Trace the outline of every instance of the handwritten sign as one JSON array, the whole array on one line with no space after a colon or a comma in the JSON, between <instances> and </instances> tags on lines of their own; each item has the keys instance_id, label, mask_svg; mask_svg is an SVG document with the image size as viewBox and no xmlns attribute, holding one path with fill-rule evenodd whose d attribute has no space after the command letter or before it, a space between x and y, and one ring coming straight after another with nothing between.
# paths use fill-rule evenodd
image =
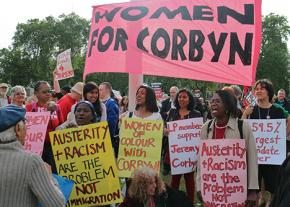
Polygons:
<instances>
[{"instance_id":1,"label":"handwritten sign","mask_svg":"<svg viewBox=\"0 0 290 207\"><path fill-rule=\"evenodd\" d=\"M200 137L201 133L201 129L203 122L203 118L191 118L193 119L180 120L178 121L168 122L168 129L170 130L169 135L169 149L170 153L171 171L172 175L188 173L193 171L196 166L198 158L199 146Z\"/></svg>"},{"instance_id":2,"label":"handwritten sign","mask_svg":"<svg viewBox=\"0 0 290 207\"><path fill-rule=\"evenodd\" d=\"M54 78L55 80L59 80L66 79L72 77L74 77L74 71L72 67L71 60L71 49L69 49L61 53L57 56L57 66L55 71L54 72L55 77Z\"/></svg>"},{"instance_id":3,"label":"handwritten sign","mask_svg":"<svg viewBox=\"0 0 290 207\"><path fill-rule=\"evenodd\" d=\"M69 200L68 205L72 207L75 206L88 207L100 205L112 204L122 202L118 173L114 158L107 122L100 122L102 123L88 125L75 128L67 129L51 132L50 137L54 156L57 168L58 174L68 179L73 180L75 184Z\"/></svg>"},{"instance_id":4,"label":"handwritten sign","mask_svg":"<svg viewBox=\"0 0 290 207\"><path fill-rule=\"evenodd\" d=\"M147 0L95 6L93 7L91 27L89 36L84 74L84 80L86 75L95 72L125 72L129 73L192 79L244 85L252 85L255 79L256 69L261 43L261 0L245 0L241 1L225 0L212 1L196 0L192 1L186 0L177 0L163 1Z\"/></svg>"},{"instance_id":5,"label":"handwritten sign","mask_svg":"<svg viewBox=\"0 0 290 207\"><path fill-rule=\"evenodd\" d=\"M200 159L201 181L201 191L205 207L218 206L245 206L245 202L247 197L247 168L246 155L245 140L239 139L224 139L222 140L202 140L200 146Z\"/></svg>"},{"instance_id":6,"label":"handwritten sign","mask_svg":"<svg viewBox=\"0 0 290 207\"><path fill-rule=\"evenodd\" d=\"M130 118L124 118L121 125L120 132L120 140L119 153L117 163L118 168L120 173L120 177L131 177L133 171L138 168L143 167L149 167L155 169L158 173L160 169L161 150L163 130L163 120L145 120Z\"/></svg>"},{"instance_id":7,"label":"handwritten sign","mask_svg":"<svg viewBox=\"0 0 290 207\"><path fill-rule=\"evenodd\" d=\"M45 138L47 129L47 126L50 119L50 113L48 112L27 112L25 118L27 119L26 124L26 131L27 129L24 146L25 151L33 152L34 153L39 155L40 156L42 155Z\"/></svg>"},{"instance_id":8,"label":"handwritten sign","mask_svg":"<svg viewBox=\"0 0 290 207\"><path fill-rule=\"evenodd\" d=\"M286 120L284 119L247 119L252 129L256 143L257 150L258 156L258 164L281 165L286 157Z\"/></svg>"}]
</instances>

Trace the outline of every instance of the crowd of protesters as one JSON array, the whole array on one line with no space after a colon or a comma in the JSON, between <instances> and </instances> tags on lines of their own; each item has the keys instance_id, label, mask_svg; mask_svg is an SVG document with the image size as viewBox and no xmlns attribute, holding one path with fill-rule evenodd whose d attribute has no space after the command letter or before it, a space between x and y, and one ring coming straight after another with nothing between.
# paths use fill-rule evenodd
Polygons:
<instances>
[{"instance_id":1,"label":"crowd of protesters","mask_svg":"<svg viewBox=\"0 0 290 207\"><path fill-rule=\"evenodd\" d=\"M13 86L8 97L9 86L5 83L0 83L0 202L1 206L36 206L39 201L45 206L64 206L64 199L51 175L57 171L48 132L105 121L108 123L112 145L116 157L118 156L119 138L119 128L124 117L151 120L163 120L166 126L167 122L198 117L203 117L204 123L201 132L201 139L245 139L247 154L247 166L248 206L254 206L259 205L286 206L290 205L281 195L284 191L279 188L284 179L288 179L286 171L288 167L287 158L283 165L257 165L257 152L254 137L250 125L240 119L284 119L288 120L290 111L290 104L287 100L285 90L280 89L275 97L274 87L269 80L263 79L256 82L252 90L255 99L255 103L245 102L242 91L239 86L234 85L225 87L215 92L209 101L202 97L201 91L197 89L192 91L172 86L169 91L169 97L158 103L153 89L145 84L141 86L136 90L135 110L128 112L128 96L116 97L109 82L103 82L99 86L93 82L84 83L80 82L71 87L67 86L63 87L60 93L54 93L49 83L45 81L38 81L34 86L34 95L27 98L25 87L21 86ZM184 175L186 190L186 194L179 191L180 182L182 175L172 175L170 185L165 185L160 176L154 170L146 168L138 169L127 184L127 191L125 199L121 206L144 206L149 207L172 206L192 206L196 200L203 201L200 192L200 170L198 166L195 171ZM25 152L22 146L26 131L24 122L26 112L50 112L50 118L46 134L42 158ZM162 158L163 167L162 172L164 176L170 174L170 162L168 146L168 137L169 131L165 127L163 131ZM265 196L265 191L269 191L271 196ZM290 147L289 141L287 141L287 152ZM284 189L290 187L284 183ZM278 173L282 173L282 177L278 177ZM197 198L193 197L197 191Z\"/></svg>"}]
</instances>

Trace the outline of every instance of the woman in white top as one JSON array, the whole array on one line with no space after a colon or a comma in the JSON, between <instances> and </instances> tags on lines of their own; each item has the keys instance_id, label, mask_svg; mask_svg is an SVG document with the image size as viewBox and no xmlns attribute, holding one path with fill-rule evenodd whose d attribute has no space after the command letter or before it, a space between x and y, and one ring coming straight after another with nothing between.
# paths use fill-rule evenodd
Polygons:
<instances>
[{"instance_id":1,"label":"woman in white top","mask_svg":"<svg viewBox=\"0 0 290 207\"><path fill-rule=\"evenodd\" d=\"M135 111L133 112L127 112L121 115L120 118L126 117L139 118L149 120L162 120L162 118L159 112L157 111L159 111L154 90L148 86L144 85L142 85L137 89L136 96L136 104Z\"/></svg>"}]
</instances>

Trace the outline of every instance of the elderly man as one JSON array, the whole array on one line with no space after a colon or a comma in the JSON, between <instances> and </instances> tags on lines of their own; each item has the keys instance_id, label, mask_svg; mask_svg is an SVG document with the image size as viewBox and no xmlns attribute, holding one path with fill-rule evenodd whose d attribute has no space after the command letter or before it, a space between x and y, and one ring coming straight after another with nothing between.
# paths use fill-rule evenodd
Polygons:
<instances>
[{"instance_id":1,"label":"elderly man","mask_svg":"<svg viewBox=\"0 0 290 207\"><path fill-rule=\"evenodd\" d=\"M288 111L289 114L290 112L290 104L286 98L286 93L284 89L280 89L278 92L277 97L278 98L274 101L282 107L287 111Z\"/></svg>"},{"instance_id":2,"label":"elderly man","mask_svg":"<svg viewBox=\"0 0 290 207\"><path fill-rule=\"evenodd\" d=\"M8 85L5 83L0 83L0 108L6 106L6 105L11 104L11 98L8 96L7 95L9 86L8 88Z\"/></svg>"},{"instance_id":3,"label":"elderly man","mask_svg":"<svg viewBox=\"0 0 290 207\"><path fill-rule=\"evenodd\" d=\"M26 129L24 121L25 109L14 105L9 105L0 109L0 161L1 165L0 170L0 204L4 207L36 207L40 203L45 207L65 207L65 200L63 195L58 188L56 183L53 179L51 175L49 166L44 163L39 156L34 154L25 152L22 146L26 135Z\"/></svg>"},{"instance_id":4,"label":"elderly man","mask_svg":"<svg viewBox=\"0 0 290 207\"><path fill-rule=\"evenodd\" d=\"M162 100L161 106L162 104L160 111L160 113L163 119L166 120L168 113L171 108L175 108L174 103L175 98L177 93L178 93L178 87L174 86L172 86L169 91L170 98L169 96L169 98L164 100L163 102Z\"/></svg>"}]
</instances>

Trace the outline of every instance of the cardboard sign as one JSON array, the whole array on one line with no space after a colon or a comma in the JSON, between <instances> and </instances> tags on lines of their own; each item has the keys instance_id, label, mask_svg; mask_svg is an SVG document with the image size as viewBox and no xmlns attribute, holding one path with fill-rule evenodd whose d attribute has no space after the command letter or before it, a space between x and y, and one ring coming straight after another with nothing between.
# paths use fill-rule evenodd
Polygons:
<instances>
[{"instance_id":1,"label":"cardboard sign","mask_svg":"<svg viewBox=\"0 0 290 207\"><path fill-rule=\"evenodd\" d=\"M101 205L112 204L122 202L118 173L114 158L107 122L100 122L102 123L88 125L79 127L55 131L50 133L50 138L58 174L68 179L73 180L75 184L69 200L68 205L72 207L74 206L89 207Z\"/></svg>"},{"instance_id":2,"label":"cardboard sign","mask_svg":"<svg viewBox=\"0 0 290 207\"><path fill-rule=\"evenodd\" d=\"M47 127L48 123L50 119L50 112L27 112L25 116L26 120L27 118L26 125L26 134L24 146L25 151L33 152L34 153L40 155L38 156L42 156L43 148L46 135Z\"/></svg>"},{"instance_id":3,"label":"cardboard sign","mask_svg":"<svg viewBox=\"0 0 290 207\"><path fill-rule=\"evenodd\" d=\"M183 120L168 122L168 129L170 130L168 138L169 140L170 164L171 162L171 175L182 174L192 172L195 168L198 160L199 144L201 132L201 128L203 124L203 117L199 118L195 118Z\"/></svg>"},{"instance_id":4,"label":"cardboard sign","mask_svg":"<svg viewBox=\"0 0 290 207\"><path fill-rule=\"evenodd\" d=\"M159 100L161 99L163 95L162 84L163 83L151 83L151 86L155 93L156 99Z\"/></svg>"},{"instance_id":5,"label":"cardboard sign","mask_svg":"<svg viewBox=\"0 0 290 207\"><path fill-rule=\"evenodd\" d=\"M252 129L256 143L257 150L258 156L258 164L281 165L286 157L286 119L247 119Z\"/></svg>"},{"instance_id":6,"label":"cardboard sign","mask_svg":"<svg viewBox=\"0 0 290 207\"><path fill-rule=\"evenodd\" d=\"M61 53L57 56L57 66L55 72L54 70L55 80L59 80L66 79L72 77L74 77L74 71L72 67L71 60L71 49L69 49Z\"/></svg>"},{"instance_id":7,"label":"cardboard sign","mask_svg":"<svg viewBox=\"0 0 290 207\"><path fill-rule=\"evenodd\" d=\"M89 36L85 67L83 76L84 80L86 75L95 72L121 72L179 78L184 78L242 85L250 85L255 81L256 67L260 51L261 39L261 0L251 0L235 1L229 0L209 1L197 0L193 1L183 0L165 0L161 1L147 0L97 6L93 8L91 27Z\"/></svg>"},{"instance_id":8,"label":"cardboard sign","mask_svg":"<svg viewBox=\"0 0 290 207\"><path fill-rule=\"evenodd\" d=\"M125 177L130 178L135 169L142 167L149 167L156 170L159 173L160 168L161 150L163 130L163 120L146 120L131 118L124 118L121 125L120 132L120 138L119 153L117 163L118 168L120 177Z\"/></svg>"},{"instance_id":9,"label":"cardboard sign","mask_svg":"<svg viewBox=\"0 0 290 207\"><path fill-rule=\"evenodd\" d=\"M205 207L218 206L245 206L245 202L247 197L247 168L246 155L245 140L241 139L231 139L215 140L209 139L211 140L201 140L200 149L200 161L201 191Z\"/></svg>"}]
</instances>

